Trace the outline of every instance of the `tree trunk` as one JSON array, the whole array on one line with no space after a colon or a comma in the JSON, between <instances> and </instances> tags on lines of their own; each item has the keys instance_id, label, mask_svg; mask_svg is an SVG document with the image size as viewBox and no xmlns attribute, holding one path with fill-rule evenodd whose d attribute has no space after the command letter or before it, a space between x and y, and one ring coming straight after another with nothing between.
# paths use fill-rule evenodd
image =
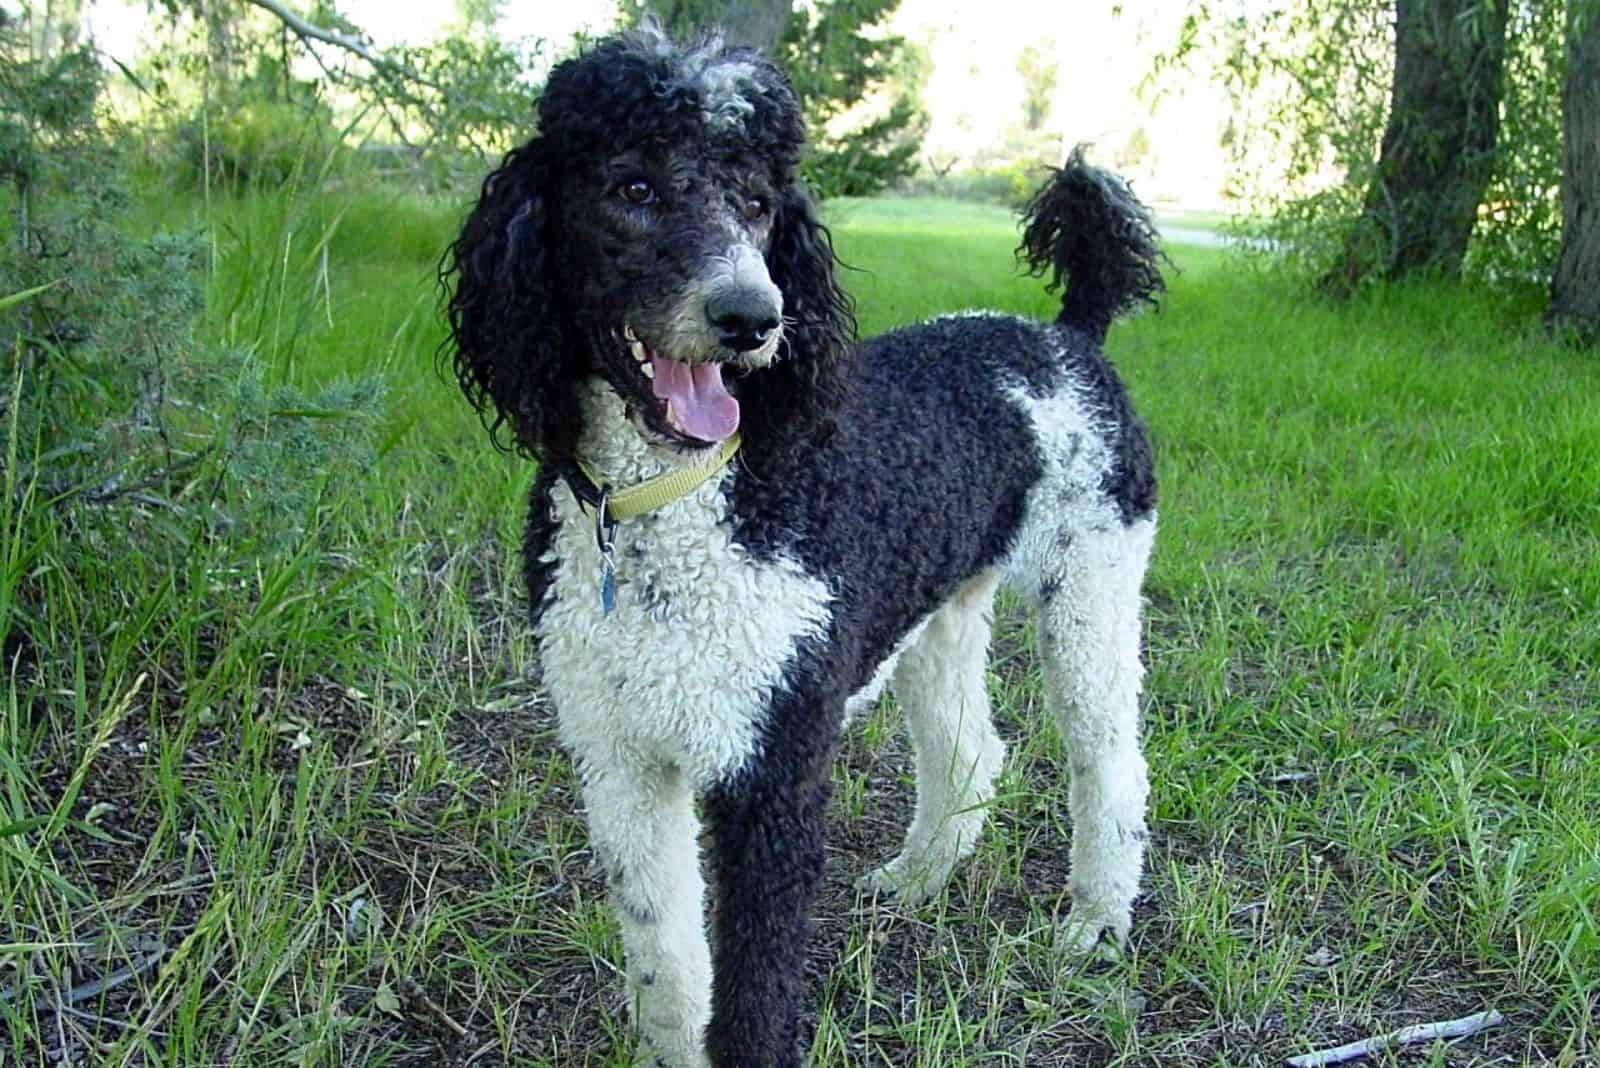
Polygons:
<instances>
[{"instance_id":1,"label":"tree trunk","mask_svg":"<svg viewBox=\"0 0 1600 1068\"><path fill-rule=\"evenodd\" d=\"M36 47L41 56L55 58L75 49L80 42L82 23L82 0L48 0L44 5L44 16L36 33Z\"/></svg>"},{"instance_id":2,"label":"tree trunk","mask_svg":"<svg viewBox=\"0 0 1600 1068\"><path fill-rule=\"evenodd\" d=\"M748 2L723 5L727 9L720 20L727 42L732 45L756 48L771 56L776 54L790 11L790 0L771 0L762 3Z\"/></svg>"},{"instance_id":3,"label":"tree trunk","mask_svg":"<svg viewBox=\"0 0 1600 1068\"><path fill-rule=\"evenodd\" d=\"M1377 176L1369 188L1359 225L1346 242L1342 262L1325 281L1333 289L1346 292L1370 274L1390 280L1425 268L1453 275L1459 270L1493 166L1504 63L1508 0L1396 0L1396 55L1390 110L1381 146Z\"/></svg>"},{"instance_id":4,"label":"tree trunk","mask_svg":"<svg viewBox=\"0 0 1600 1068\"><path fill-rule=\"evenodd\" d=\"M206 31L207 53L209 58L208 73L217 86L227 87L236 84L241 65L238 32L243 8L229 0L200 0L199 11Z\"/></svg>"},{"instance_id":5,"label":"tree trunk","mask_svg":"<svg viewBox=\"0 0 1600 1068\"><path fill-rule=\"evenodd\" d=\"M1562 191L1563 205L1562 247L1553 276L1548 321L1553 328L1572 331L1584 344L1600 339L1600 2L1569 0L1569 24L1567 66L1562 100L1565 159Z\"/></svg>"},{"instance_id":6,"label":"tree trunk","mask_svg":"<svg viewBox=\"0 0 1600 1068\"><path fill-rule=\"evenodd\" d=\"M776 56L791 9L791 0L655 0L644 5L657 15L663 27L680 37L692 32L720 28L728 45L758 48L769 56Z\"/></svg>"}]
</instances>

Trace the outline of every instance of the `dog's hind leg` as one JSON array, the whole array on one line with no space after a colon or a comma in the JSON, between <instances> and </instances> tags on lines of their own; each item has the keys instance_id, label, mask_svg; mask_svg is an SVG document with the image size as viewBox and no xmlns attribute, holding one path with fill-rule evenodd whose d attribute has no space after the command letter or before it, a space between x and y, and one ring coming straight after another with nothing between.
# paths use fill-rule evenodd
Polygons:
<instances>
[{"instance_id":1,"label":"dog's hind leg","mask_svg":"<svg viewBox=\"0 0 1600 1068\"><path fill-rule=\"evenodd\" d=\"M1124 526L1063 529L1039 571L1038 602L1040 648L1048 691L1067 755L1071 779L1069 797L1072 826L1071 888L1072 911L1064 931L1074 951L1089 951L1106 938L1120 946L1130 930L1132 903L1139 885L1147 836L1145 815L1149 783L1139 735L1141 585L1153 539L1154 521L1146 518Z\"/></svg>"},{"instance_id":2,"label":"dog's hind leg","mask_svg":"<svg viewBox=\"0 0 1600 1068\"><path fill-rule=\"evenodd\" d=\"M991 571L969 581L929 619L919 638L903 653L894 675L893 690L906 715L916 761L916 810L900 854L862 880L864 887L895 893L905 902L916 904L939 892L960 860L972 852L983 827L1005 749L991 724L985 676L996 577Z\"/></svg>"},{"instance_id":3,"label":"dog's hind leg","mask_svg":"<svg viewBox=\"0 0 1600 1068\"><path fill-rule=\"evenodd\" d=\"M699 826L688 784L679 769L613 763L604 767L586 765L583 788L593 847L605 871L617 912L626 955L627 991L647 1064L661 1068L705 1068L704 1032L710 1016L711 968L703 914L704 885L698 861Z\"/></svg>"}]
</instances>

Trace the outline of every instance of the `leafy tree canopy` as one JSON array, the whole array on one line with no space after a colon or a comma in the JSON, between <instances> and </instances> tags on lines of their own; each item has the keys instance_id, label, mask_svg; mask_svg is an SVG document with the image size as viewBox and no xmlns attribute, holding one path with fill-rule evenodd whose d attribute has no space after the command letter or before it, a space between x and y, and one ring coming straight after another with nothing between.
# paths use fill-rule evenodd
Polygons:
<instances>
[{"instance_id":1,"label":"leafy tree canopy","mask_svg":"<svg viewBox=\"0 0 1600 1068\"><path fill-rule=\"evenodd\" d=\"M1322 279L1341 266L1367 194L1379 177L1380 147L1390 104L1395 55L1394 0L1315 0L1263 9L1227 0L1193 0L1176 47L1156 61L1155 84L1170 66L1200 59L1214 63L1238 110L1227 142L1234 162L1234 194L1249 221L1242 227L1278 250L1289 265L1309 279ZM1537 278L1547 274L1560 241L1561 115L1552 104L1559 97L1564 71L1563 25L1567 0L1509 6L1500 123L1487 185L1463 265L1469 274L1500 280ZM1373 260L1368 278L1381 274L1381 262Z\"/></svg>"}]
</instances>

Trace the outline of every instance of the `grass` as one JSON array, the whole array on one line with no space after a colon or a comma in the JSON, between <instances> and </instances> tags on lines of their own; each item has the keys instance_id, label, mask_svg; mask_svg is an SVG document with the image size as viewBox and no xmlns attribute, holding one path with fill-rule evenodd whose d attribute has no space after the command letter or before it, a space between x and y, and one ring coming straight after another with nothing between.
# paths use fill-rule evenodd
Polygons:
<instances>
[{"instance_id":1,"label":"grass","mask_svg":"<svg viewBox=\"0 0 1600 1068\"><path fill-rule=\"evenodd\" d=\"M940 900L914 912L859 900L850 883L894 843L910 810L910 759L889 701L849 734L838 762L828 879L816 914L815 1065L1254 1065L1408 1024L1498 1007L1508 1025L1449 1047L1390 1057L1388 1063L1582 1065L1597 1056L1600 991L1600 606L1600 362L1543 344L1527 312L1448 285L1419 285L1366 294L1344 307L1308 303L1214 251L1181 248L1165 309L1116 327L1110 348L1156 438L1163 490L1162 527L1148 590L1147 748L1154 780L1150 863L1131 945L1117 962L1084 964L1060 956L1052 939L1066 868L1065 776L1019 611L1002 602L990 684L1010 756L988 836ZM440 334L431 275L460 208L356 190L162 205L150 223L204 222L215 248L203 338L305 393L378 374L370 428L343 421L273 456L273 482L230 479L215 506L232 521L199 523L199 489L159 506L52 501L27 471L36 445L10 432L0 517L0 611L13 618L0 723L0 1063L307 1065L625 1065L632 1047L618 973L622 953L574 806L573 784L531 662L515 553L528 465L494 451L433 360ZM892 200L834 205L834 230L867 331L941 310L986 305L1046 315L1054 300L1010 270L1015 234L1003 213Z\"/></svg>"}]
</instances>

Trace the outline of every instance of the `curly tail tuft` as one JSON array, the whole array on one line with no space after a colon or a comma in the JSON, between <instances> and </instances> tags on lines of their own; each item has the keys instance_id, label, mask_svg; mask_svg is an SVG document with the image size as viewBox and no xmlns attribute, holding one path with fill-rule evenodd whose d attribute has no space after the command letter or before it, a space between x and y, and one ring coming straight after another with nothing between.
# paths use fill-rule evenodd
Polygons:
<instances>
[{"instance_id":1,"label":"curly tail tuft","mask_svg":"<svg viewBox=\"0 0 1600 1068\"><path fill-rule=\"evenodd\" d=\"M1102 343L1113 320L1143 304L1155 305L1165 286L1160 267L1167 258L1159 248L1158 235L1149 212L1121 177L1087 163L1083 144L1075 147L1065 165L1032 197L1022 214L1023 240L1017 251L1033 275L1052 274L1047 288L1052 292L1065 284L1066 290L1057 322L1072 326Z\"/></svg>"}]
</instances>

